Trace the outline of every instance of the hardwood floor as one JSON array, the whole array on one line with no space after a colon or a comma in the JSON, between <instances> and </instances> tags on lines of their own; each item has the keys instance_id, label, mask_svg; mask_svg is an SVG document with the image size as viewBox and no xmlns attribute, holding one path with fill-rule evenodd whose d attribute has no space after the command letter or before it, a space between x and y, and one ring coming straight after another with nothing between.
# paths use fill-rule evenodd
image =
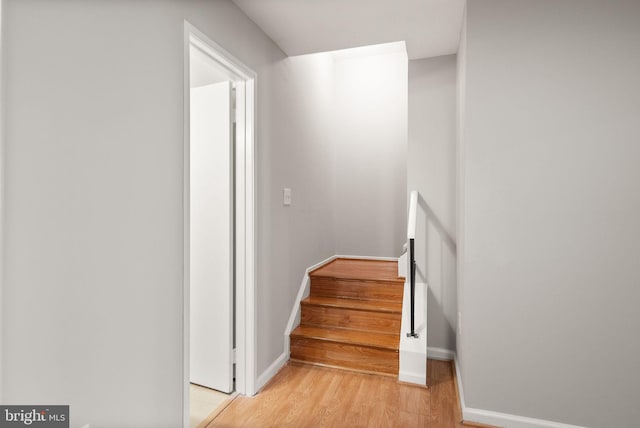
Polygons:
<instances>
[{"instance_id":1,"label":"hardwood floor","mask_svg":"<svg viewBox=\"0 0 640 428\"><path fill-rule=\"evenodd\" d=\"M251 398L237 396L206 428L223 427L400 427L463 428L457 397L452 362L428 360L429 388L400 383L394 378L377 375L372 375L289 362L259 394Z\"/></svg>"}]
</instances>

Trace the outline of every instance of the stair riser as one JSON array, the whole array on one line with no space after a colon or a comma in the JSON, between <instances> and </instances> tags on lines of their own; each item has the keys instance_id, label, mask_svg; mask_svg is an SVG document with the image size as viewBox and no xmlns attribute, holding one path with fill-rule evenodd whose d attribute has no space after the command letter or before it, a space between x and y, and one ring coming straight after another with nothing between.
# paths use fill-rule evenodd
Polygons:
<instances>
[{"instance_id":1,"label":"stair riser","mask_svg":"<svg viewBox=\"0 0 640 428\"><path fill-rule=\"evenodd\" d=\"M404 285L400 283L394 282L359 280L351 280L322 277L316 277L311 279L311 296L318 296L361 299L381 300L386 301L402 301L402 297Z\"/></svg>"},{"instance_id":2,"label":"stair riser","mask_svg":"<svg viewBox=\"0 0 640 428\"><path fill-rule=\"evenodd\" d=\"M395 375L398 373L399 359L399 355L396 351L373 348L365 346L331 342L309 338L291 337L291 358L296 360L341 367L348 369Z\"/></svg>"},{"instance_id":3,"label":"stair riser","mask_svg":"<svg viewBox=\"0 0 640 428\"><path fill-rule=\"evenodd\" d=\"M372 331L382 333L395 334L399 334L401 322L401 314L355 310L341 308L310 305L303 305L301 323L305 325L346 328L363 331Z\"/></svg>"}]
</instances>

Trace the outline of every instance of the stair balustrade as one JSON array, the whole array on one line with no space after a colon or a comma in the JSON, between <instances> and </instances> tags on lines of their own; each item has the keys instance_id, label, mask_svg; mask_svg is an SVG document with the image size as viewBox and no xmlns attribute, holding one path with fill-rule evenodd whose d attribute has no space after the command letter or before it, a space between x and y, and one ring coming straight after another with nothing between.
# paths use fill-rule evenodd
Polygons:
<instances>
[{"instance_id":1,"label":"stair balustrade","mask_svg":"<svg viewBox=\"0 0 640 428\"><path fill-rule=\"evenodd\" d=\"M416 220L417 210L418 192L414 190L410 194L410 199L407 232L407 236L409 243L409 267L408 272L410 276L410 306L411 318L410 327L411 331L407 333L407 337L419 338L415 330L415 275L416 271L415 250L415 240Z\"/></svg>"}]
</instances>

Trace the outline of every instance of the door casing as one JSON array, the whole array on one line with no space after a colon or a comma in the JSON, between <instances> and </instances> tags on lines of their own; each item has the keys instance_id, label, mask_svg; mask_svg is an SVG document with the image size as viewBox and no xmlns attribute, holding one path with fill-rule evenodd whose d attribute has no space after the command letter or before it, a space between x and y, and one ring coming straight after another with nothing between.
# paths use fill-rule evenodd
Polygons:
<instances>
[{"instance_id":1,"label":"door casing","mask_svg":"<svg viewBox=\"0 0 640 428\"><path fill-rule=\"evenodd\" d=\"M194 46L218 63L228 73L236 88L235 184L235 285L236 289L235 318L235 333L236 393L252 396L256 393L256 343L255 268L256 264L255 203L255 120L257 74L191 24L185 20L184 25L184 119L184 142L183 235L184 239L183 246L184 261L183 266L183 427L189 427L189 321L190 317L189 278L190 255L189 250L190 228L190 88L190 47Z\"/></svg>"}]
</instances>

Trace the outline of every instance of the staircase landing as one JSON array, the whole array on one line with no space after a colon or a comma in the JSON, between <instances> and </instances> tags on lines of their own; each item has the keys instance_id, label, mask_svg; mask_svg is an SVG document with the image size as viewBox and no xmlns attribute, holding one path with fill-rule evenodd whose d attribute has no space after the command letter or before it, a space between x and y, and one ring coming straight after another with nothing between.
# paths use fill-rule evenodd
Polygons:
<instances>
[{"instance_id":1,"label":"staircase landing","mask_svg":"<svg viewBox=\"0 0 640 428\"><path fill-rule=\"evenodd\" d=\"M309 297L301 302L301 325L291 333L291 359L295 361L371 373L398 375L398 354L404 279L397 276L397 262L363 259L350 259L340 258L324 265L310 273L311 285Z\"/></svg>"},{"instance_id":2,"label":"staircase landing","mask_svg":"<svg viewBox=\"0 0 640 428\"><path fill-rule=\"evenodd\" d=\"M311 277L320 277L324 276L341 278L346 279L365 279L389 281L399 281L403 284L405 279L397 276L397 261L376 260L368 259L338 258L316 269L310 273Z\"/></svg>"}]
</instances>

